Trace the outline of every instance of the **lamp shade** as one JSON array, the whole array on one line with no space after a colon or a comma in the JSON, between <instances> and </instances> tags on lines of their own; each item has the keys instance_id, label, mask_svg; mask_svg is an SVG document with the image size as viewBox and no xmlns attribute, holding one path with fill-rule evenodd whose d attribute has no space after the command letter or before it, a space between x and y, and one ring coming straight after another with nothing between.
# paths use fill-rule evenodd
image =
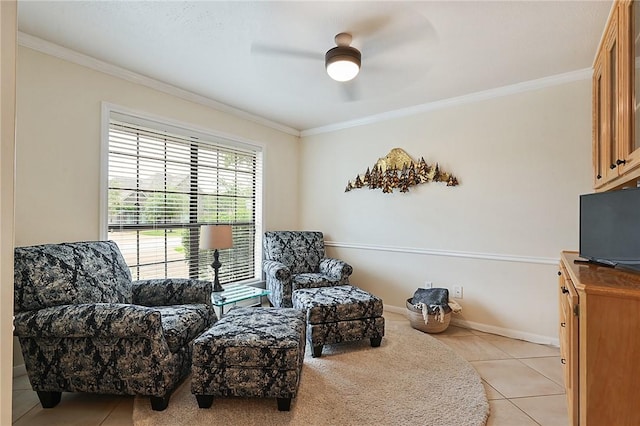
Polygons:
<instances>
[{"instance_id":1,"label":"lamp shade","mask_svg":"<svg viewBox=\"0 0 640 426\"><path fill-rule=\"evenodd\" d=\"M200 232L199 249L227 249L233 247L232 229L232 225L201 225Z\"/></svg>"}]
</instances>

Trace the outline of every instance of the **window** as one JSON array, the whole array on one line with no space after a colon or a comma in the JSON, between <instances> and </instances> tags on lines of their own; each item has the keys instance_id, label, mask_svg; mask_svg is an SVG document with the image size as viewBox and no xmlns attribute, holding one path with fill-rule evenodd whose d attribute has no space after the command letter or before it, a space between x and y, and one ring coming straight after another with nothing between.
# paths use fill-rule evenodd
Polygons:
<instances>
[{"instance_id":1,"label":"window","mask_svg":"<svg viewBox=\"0 0 640 426\"><path fill-rule=\"evenodd\" d=\"M213 252L209 250L199 250L199 231L202 224L232 224L233 248L220 250L220 280L222 284L259 278L260 250L261 218L262 151L260 147L237 141L111 111L109 115L108 131L107 178L107 237L117 242L131 271L133 279L143 279L173 277L212 279Z\"/></svg>"}]
</instances>

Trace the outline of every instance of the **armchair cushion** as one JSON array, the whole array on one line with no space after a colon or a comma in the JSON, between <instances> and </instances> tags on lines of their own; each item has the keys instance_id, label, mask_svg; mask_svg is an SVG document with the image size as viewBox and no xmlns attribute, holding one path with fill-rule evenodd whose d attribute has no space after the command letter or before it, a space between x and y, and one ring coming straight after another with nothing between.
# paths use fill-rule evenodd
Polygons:
<instances>
[{"instance_id":1,"label":"armchair cushion","mask_svg":"<svg viewBox=\"0 0 640 426\"><path fill-rule=\"evenodd\" d=\"M320 273L303 273L296 275L292 278L294 290L302 288L308 288L325 287L339 285L341 280L337 279L333 279L327 275Z\"/></svg>"},{"instance_id":2,"label":"armchair cushion","mask_svg":"<svg viewBox=\"0 0 640 426\"><path fill-rule=\"evenodd\" d=\"M176 352L182 347L186 346L197 337L213 323L211 313L207 306L203 304L193 304L189 305L180 305L156 307L155 309L161 314L162 328L167 343L171 352Z\"/></svg>"},{"instance_id":3,"label":"armchair cushion","mask_svg":"<svg viewBox=\"0 0 640 426\"><path fill-rule=\"evenodd\" d=\"M146 306L163 306L187 304L193 303L200 304L211 304L211 282L191 279L170 278L168 279L156 279L133 281L132 283L133 303Z\"/></svg>"},{"instance_id":4,"label":"armchair cushion","mask_svg":"<svg viewBox=\"0 0 640 426\"><path fill-rule=\"evenodd\" d=\"M304 231L276 231L265 233L265 251L268 260L274 260L280 262L289 268L292 274L297 274L305 272L318 272L321 260L325 257L325 253L323 236L322 232Z\"/></svg>"},{"instance_id":5,"label":"armchair cushion","mask_svg":"<svg viewBox=\"0 0 640 426\"><path fill-rule=\"evenodd\" d=\"M94 242L55 244L16 248L14 256L14 287L15 291L14 310L21 311L39 309L60 305L90 303L131 303L132 298L130 271L114 241L98 241Z\"/></svg>"}]
</instances>

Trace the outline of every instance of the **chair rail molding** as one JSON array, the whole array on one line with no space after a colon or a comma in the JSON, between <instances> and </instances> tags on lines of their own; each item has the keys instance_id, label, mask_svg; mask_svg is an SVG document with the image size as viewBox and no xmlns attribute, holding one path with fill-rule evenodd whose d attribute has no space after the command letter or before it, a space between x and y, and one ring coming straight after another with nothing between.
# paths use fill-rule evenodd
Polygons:
<instances>
[{"instance_id":1,"label":"chair rail molding","mask_svg":"<svg viewBox=\"0 0 640 426\"><path fill-rule=\"evenodd\" d=\"M380 251L433 256L440 256L499 261L552 265L557 265L560 258L527 256L492 253L470 252L424 248L375 245L329 241L325 241L326 246L349 249L364 250Z\"/></svg>"}]
</instances>

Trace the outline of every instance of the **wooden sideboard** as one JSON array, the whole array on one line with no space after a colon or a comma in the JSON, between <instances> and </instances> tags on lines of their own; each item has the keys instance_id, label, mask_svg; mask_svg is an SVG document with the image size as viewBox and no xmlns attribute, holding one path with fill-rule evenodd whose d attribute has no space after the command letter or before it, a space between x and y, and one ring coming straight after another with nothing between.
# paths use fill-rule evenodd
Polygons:
<instances>
[{"instance_id":1,"label":"wooden sideboard","mask_svg":"<svg viewBox=\"0 0 640 426\"><path fill-rule=\"evenodd\" d=\"M560 333L560 346L569 413L570 425L591 426L613 425L620 426L640 426L640 273L574 262L580 259L576 252L563 251L559 267Z\"/></svg>"}]
</instances>

